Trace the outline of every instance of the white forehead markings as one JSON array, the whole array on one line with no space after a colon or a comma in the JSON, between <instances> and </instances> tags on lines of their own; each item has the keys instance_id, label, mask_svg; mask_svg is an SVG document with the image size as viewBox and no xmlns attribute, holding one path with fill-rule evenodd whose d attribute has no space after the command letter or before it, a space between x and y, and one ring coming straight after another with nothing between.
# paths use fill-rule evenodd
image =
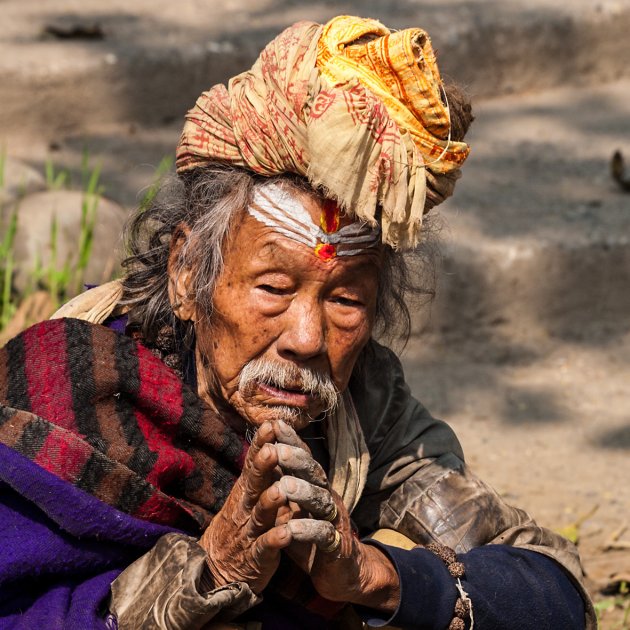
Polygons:
<instances>
[{"instance_id":1,"label":"white forehead markings","mask_svg":"<svg viewBox=\"0 0 630 630\"><path fill-rule=\"evenodd\" d=\"M380 229L361 222L355 222L341 228L334 232L327 233L318 225L314 223L309 212L296 198L276 184L269 184L255 191L252 203L247 210L251 216L281 234L293 240L315 249L319 243L335 246L335 255L342 256L356 255L364 252L380 243ZM337 245L343 246L338 250Z\"/></svg>"}]
</instances>

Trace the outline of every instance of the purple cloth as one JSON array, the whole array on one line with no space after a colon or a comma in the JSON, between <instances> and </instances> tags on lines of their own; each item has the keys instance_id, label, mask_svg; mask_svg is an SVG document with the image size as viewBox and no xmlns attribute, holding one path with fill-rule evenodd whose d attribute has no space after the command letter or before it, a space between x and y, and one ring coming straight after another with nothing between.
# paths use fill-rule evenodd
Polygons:
<instances>
[{"instance_id":1,"label":"purple cloth","mask_svg":"<svg viewBox=\"0 0 630 630\"><path fill-rule=\"evenodd\" d=\"M106 616L110 584L123 569L155 544L160 536L175 530L131 517L102 502L76 487L61 480L5 445L0 444L0 629L23 630L43 627L49 630L107 628Z\"/></svg>"}]
</instances>

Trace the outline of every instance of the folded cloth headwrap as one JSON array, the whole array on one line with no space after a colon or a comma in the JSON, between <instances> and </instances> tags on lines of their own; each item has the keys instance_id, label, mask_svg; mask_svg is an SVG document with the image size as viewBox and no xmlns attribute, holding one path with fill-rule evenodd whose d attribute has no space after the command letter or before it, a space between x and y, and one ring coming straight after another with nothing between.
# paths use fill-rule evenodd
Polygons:
<instances>
[{"instance_id":1,"label":"folded cloth headwrap","mask_svg":"<svg viewBox=\"0 0 630 630\"><path fill-rule=\"evenodd\" d=\"M251 69L231 79L227 87L218 84L202 94L187 115L177 154L177 169L180 173L213 162L227 162L269 177L290 171L307 177L311 184L335 200L350 215L374 225L380 219L383 242L399 249L417 245L425 207L426 189L426 168L437 174L451 173L463 163L469 152L468 144L451 140L449 111L430 39L421 28L392 32L375 20L340 15L323 26L303 21L285 30L265 48Z\"/></svg>"}]
</instances>

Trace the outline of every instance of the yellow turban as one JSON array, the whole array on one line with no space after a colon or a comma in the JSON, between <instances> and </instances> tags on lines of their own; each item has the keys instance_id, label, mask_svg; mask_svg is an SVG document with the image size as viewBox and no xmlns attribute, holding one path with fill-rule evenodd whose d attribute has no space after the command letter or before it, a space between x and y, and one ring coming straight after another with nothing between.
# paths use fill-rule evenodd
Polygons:
<instances>
[{"instance_id":1,"label":"yellow turban","mask_svg":"<svg viewBox=\"0 0 630 630\"><path fill-rule=\"evenodd\" d=\"M306 176L312 185L337 201L349 214L375 225L379 205L383 242L397 248L414 247L418 242L426 196L426 168L435 173L447 173L459 168L469 153L467 144L451 140L448 107L444 104L442 83L429 37L421 28L392 32L375 20L340 15L323 26L303 21L285 30L266 47L251 69L231 79L227 87L218 84L200 96L194 108L188 112L177 154L178 173L218 161L234 164L267 176L290 172Z\"/></svg>"}]
</instances>

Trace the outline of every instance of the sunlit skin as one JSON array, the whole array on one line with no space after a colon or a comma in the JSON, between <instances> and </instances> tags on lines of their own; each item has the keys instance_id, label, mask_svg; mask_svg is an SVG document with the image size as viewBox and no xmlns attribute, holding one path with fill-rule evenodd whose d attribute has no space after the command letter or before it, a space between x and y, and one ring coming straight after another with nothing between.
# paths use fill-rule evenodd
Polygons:
<instances>
[{"instance_id":1,"label":"sunlit skin","mask_svg":"<svg viewBox=\"0 0 630 630\"><path fill-rule=\"evenodd\" d=\"M198 394L228 421L242 429L248 424L258 427L241 473L224 505L198 542L208 552L207 561L215 586L246 581L256 593L262 593L278 566L283 549L308 573L319 595L335 600L363 604L391 613L398 605L400 590L396 570L380 549L360 543L352 534L348 512L341 498L328 485L325 471L313 460L309 448L296 434L323 411L322 401L291 386L281 390L259 382L249 391L238 389L242 369L250 360L262 358L274 363L294 364L328 374L339 392L345 391L358 356L370 337L375 317L381 251L379 246L359 255L322 261L312 249L277 233L245 212L234 226L224 249L224 268L213 293L214 311L210 319L196 309L195 302L189 299L189 271L173 272L174 264L169 265L169 294L177 317L194 321L197 344ZM319 222L323 204L315 195L294 191L315 222ZM175 236L171 252L171 263L187 235L185 229ZM332 554L326 551L337 531L342 543ZM282 416L287 407L300 411L296 419ZM327 520L333 501L338 512L332 523ZM310 474L297 478L308 462Z\"/></svg>"},{"instance_id":2,"label":"sunlit skin","mask_svg":"<svg viewBox=\"0 0 630 630\"><path fill-rule=\"evenodd\" d=\"M276 406L283 405L301 410L293 424L298 431L324 410L321 401L306 393L278 389L260 383L251 393L238 390L241 369L250 360L261 357L273 362L288 362L329 374L339 392L346 388L358 355L370 337L374 320L381 249L375 248L356 256L337 257L327 262L319 259L312 248L287 238L245 213L225 249L224 270L215 288L212 322L198 315L196 323L200 395L220 406L224 400L252 425L260 426L264 421L278 418ZM295 192L317 224L322 211L320 199L302 192Z\"/></svg>"}]
</instances>

